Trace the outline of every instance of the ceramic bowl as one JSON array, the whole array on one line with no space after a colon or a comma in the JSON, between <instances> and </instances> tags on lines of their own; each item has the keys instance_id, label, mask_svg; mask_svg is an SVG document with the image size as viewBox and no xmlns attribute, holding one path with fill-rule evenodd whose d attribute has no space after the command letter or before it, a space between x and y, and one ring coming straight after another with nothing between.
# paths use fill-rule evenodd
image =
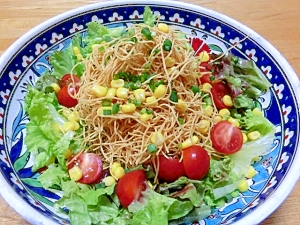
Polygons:
<instances>
[{"instance_id":1,"label":"ceramic bowl","mask_svg":"<svg viewBox=\"0 0 300 225\"><path fill-rule=\"evenodd\" d=\"M288 63L273 46L252 30L234 20L216 12L197 6L178 2L134 0L126 1L113 1L90 5L67 12L51 19L34 28L13 44L2 56L0 60L0 171L1 195L17 212L32 224L69 224L67 217L56 212L53 207L53 202L60 198L59 194L44 190L36 180L38 173L32 173L31 168L33 159L24 146L25 128L28 119L24 111L24 99L27 84L34 84L38 77L49 67L48 56L55 50L62 50L66 48L75 33L86 33L86 22L95 21L111 26L126 25L142 21L142 14L145 5L149 5L156 15L160 15L160 19L170 25L176 25L181 29L192 34L191 40L193 48L198 51L207 44L213 51L224 52L235 45L231 52L241 57L253 60L273 85L271 90L260 98L260 102L266 116L276 127L276 135L272 148L266 155L262 155L254 165L259 174L248 180L250 187L248 191L241 194L223 207L215 211L199 224L258 224L275 210L284 200L290 192L298 179L300 171L299 126L299 92L300 84L297 76ZM242 41L246 35L248 38Z\"/></svg>"}]
</instances>

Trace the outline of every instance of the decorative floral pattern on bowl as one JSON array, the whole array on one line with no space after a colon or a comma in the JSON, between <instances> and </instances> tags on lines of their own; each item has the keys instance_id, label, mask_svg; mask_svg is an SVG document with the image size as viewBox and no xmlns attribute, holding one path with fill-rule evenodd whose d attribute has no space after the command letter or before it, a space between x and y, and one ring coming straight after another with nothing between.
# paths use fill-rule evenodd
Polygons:
<instances>
[{"instance_id":1,"label":"decorative floral pattern on bowl","mask_svg":"<svg viewBox=\"0 0 300 225\"><path fill-rule=\"evenodd\" d=\"M250 187L248 191L241 194L198 224L231 224L237 222L242 222L246 225L245 217L259 211L265 203L277 193L289 173L296 164L299 146L299 98L295 93L295 85L299 86L297 77L278 53L273 54L276 50L251 30L224 16L202 8L180 3L154 3L149 4L151 8L160 19L170 25L174 25L190 33L190 41L197 54L203 49L225 53L229 50L236 55L253 60L273 85L271 89L260 98L260 103L265 115L276 127L276 135L273 146L267 154L260 157L255 164L255 169L260 173L253 178L247 180ZM21 201L27 203L36 211L51 219L41 224L48 224L52 221L61 224L68 224L68 219L65 214L56 212L53 207L53 202L60 198L60 193L54 190L53 192L43 189L36 179L39 174L31 171L33 160L31 155L27 152L24 143L26 123L28 119L23 108L27 85L34 85L35 81L45 70L50 68L48 57L55 50L62 50L66 48L74 34L79 32L86 34L86 22L95 21L111 26L126 25L141 21L145 3L133 3L126 3L122 4L114 3L97 4L68 13L49 21L45 27L40 26L28 35L26 40L20 40L14 46L19 48L10 49L10 57L3 57L0 81L0 168L3 178L15 193L21 197ZM268 216L280 203L280 202L262 216ZM293 186L296 181L295 177L289 184ZM32 217L30 222L37 223ZM287 190L291 190L291 186Z\"/></svg>"}]
</instances>

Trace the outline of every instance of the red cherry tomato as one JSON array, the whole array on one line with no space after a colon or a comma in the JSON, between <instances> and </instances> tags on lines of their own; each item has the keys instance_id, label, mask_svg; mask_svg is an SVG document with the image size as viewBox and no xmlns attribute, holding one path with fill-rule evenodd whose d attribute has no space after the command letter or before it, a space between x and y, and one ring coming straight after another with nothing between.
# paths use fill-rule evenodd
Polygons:
<instances>
[{"instance_id":1,"label":"red cherry tomato","mask_svg":"<svg viewBox=\"0 0 300 225\"><path fill-rule=\"evenodd\" d=\"M141 193L145 188L145 184L146 178L145 174L143 170L134 170L125 174L118 182L116 188L116 194L119 199L122 206L124 207L128 207L134 200L138 200L141 194Z\"/></svg>"},{"instance_id":2,"label":"red cherry tomato","mask_svg":"<svg viewBox=\"0 0 300 225\"><path fill-rule=\"evenodd\" d=\"M230 108L230 106L226 106L223 102L222 99L224 96L225 95L230 95L230 91L226 84L225 84L221 82L218 82L214 84L211 89L212 97L215 104L218 109L229 108Z\"/></svg>"},{"instance_id":3,"label":"red cherry tomato","mask_svg":"<svg viewBox=\"0 0 300 225\"><path fill-rule=\"evenodd\" d=\"M182 160L180 163L179 159L171 157L167 158L165 156L161 155L158 157L159 163L159 168L158 177L163 180L170 182L172 182L178 179L179 177L184 176L185 176L185 171L184 166Z\"/></svg>"},{"instance_id":4,"label":"red cherry tomato","mask_svg":"<svg viewBox=\"0 0 300 225\"><path fill-rule=\"evenodd\" d=\"M216 150L217 151L224 154L231 154L236 152L240 150L243 144L243 138L241 130L228 121L221 121L219 122L213 126L211 133L212 145Z\"/></svg>"},{"instance_id":5,"label":"red cherry tomato","mask_svg":"<svg viewBox=\"0 0 300 225\"><path fill-rule=\"evenodd\" d=\"M60 91L59 91L57 95L58 101L60 104L66 107L70 108L76 106L78 102L78 100L72 97L75 93L74 88L70 86L63 86Z\"/></svg>"},{"instance_id":6,"label":"red cherry tomato","mask_svg":"<svg viewBox=\"0 0 300 225\"><path fill-rule=\"evenodd\" d=\"M70 164L68 166L68 171L76 165L81 169L83 174L82 178L77 182L85 184L90 184L95 183L101 179L103 168L102 160L101 159L97 154L93 153L81 153L78 157L76 156L72 156L69 160Z\"/></svg>"},{"instance_id":7,"label":"red cherry tomato","mask_svg":"<svg viewBox=\"0 0 300 225\"><path fill-rule=\"evenodd\" d=\"M185 170L186 173L188 178L196 180L199 180L205 177L209 170L210 166L210 158L206 150L203 148L199 146L193 145L183 150L183 162Z\"/></svg>"},{"instance_id":8,"label":"red cherry tomato","mask_svg":"<svg viewBox=\"0 0 300 225\"><path fill-rule=\"evenodd\" d=\"M199 78L200 84L208 83L212 85L213 85L213 81L209 78L213 75L209 74L205 74L203 75Z\"/></svg>"},{"instance_id":9,"label":"red cherry tomato","mask_svg":"<svg viewBox=\"0 0 300 225\"><path fill-rule=\"evenodd\" d=\"M59 82L60 86L60 87L67 86L71 85L72 83L73 88L75 87L79 87L80 85L80 79L77 75L71 74L65 74L60 80Z\"/></svg>"}]
</instances>

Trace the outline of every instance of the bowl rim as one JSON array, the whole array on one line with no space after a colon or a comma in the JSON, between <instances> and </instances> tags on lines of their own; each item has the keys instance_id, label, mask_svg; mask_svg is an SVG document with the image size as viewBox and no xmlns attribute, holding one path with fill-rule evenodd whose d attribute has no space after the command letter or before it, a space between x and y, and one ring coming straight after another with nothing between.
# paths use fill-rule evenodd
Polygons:
<instances>
[{"instance_id":1,"label":"bowl rim","mask_svg":"<svg viewBox=\"0 0 300 225\"><path fill-rule=\"evenodd\" d=\"M59 14L51 18L46 20L28 31L15 41L0 57L0 70L3 70L3 68L17 50L21 49L24 43L29 40L37 34L49 27L65 19L84 12L104 7L126 4L153 5L170 5L196 11L200 11L217 18L221 18L225 20L230 24L248 33L265 48L268 49L276 61L280 62L283 71L285 71L289 79L293 90L300 89L300 82L297 75L291 66L281 53L276 48L260 35L253 30L234 19L214 10L197 5L189 3L170 0L155 0L150 2L147 0L110 0L112 1L104 0L105 1L86 5L75 8ZM300 164L293 160L289 169L289 170L272 196L265 200L258 208L243 218L233 223L235 225L248 225L258 224L264 220L279 207L292 191L300 176ZM0 180L0 194L5 201L21 216L30 223L35 224L40 224L55 225L57 223L38 212L21 198L15 191L11 191L11 187L1 173ZM295 92L295 96L298 108L300 108L300 93ZM300 158L300 146L298 146L294 159ZM32 216L37 213L40 215L38 216ZM258 209L262 208L264 207L264 211ZM300 111L296 112L299 116ZM23 205L19 203L23 201Z\"/></svg>"}]
</instances>

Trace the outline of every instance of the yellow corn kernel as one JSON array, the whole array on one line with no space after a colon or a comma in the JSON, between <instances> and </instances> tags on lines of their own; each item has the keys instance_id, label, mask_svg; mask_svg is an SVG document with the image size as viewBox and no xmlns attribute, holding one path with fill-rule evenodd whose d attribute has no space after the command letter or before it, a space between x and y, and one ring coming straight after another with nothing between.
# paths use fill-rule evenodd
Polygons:
<instances>
[{"instance_id":1,"label":"yellow corn kernel","mask_svg":"<svg viewBox=\"0 0 300 225\"><path fill-rule=\"evenodd\" d=\"M230 116L230 111L228 109L224 108L219 111L219 116L223 117L222 118Z\"/></svg>"},{"instance_id":2,"label":"yellow corn kernel","mask_svg":"<svg viewBox=\"0 0 300 225\"><path fill-rule=\"evenodd\" d=\"M212 87L213 86L209 83L204 83L203 85L202 83L201 90L205 93L209 93Z\"/></svg>"},{"instance_id":3,"label":"yellow corn kernel","mask_svg":"<svg viewBox=\"0 0 300 225\"><path fill-rule=\"evenodd\" d=\"M73 153L72 150L68 149L67 149L64 155L65 159L67 159L71 157Z\"/></svg>"},{"instance_id":4,"label":"yellow corn kernel","mask_svg":"<svg viewBox=\"0 0 300 225\"><path fill-rule=\"evenodd\" d=\"M97 111L97 113L99 116L104 115L104 111L107 110L112 110L112 107L108 106L103 106L105 107L99 107Z\"/></svg>"},{"instance_id":5,"label":"yellow corn kernel","mask_svg":"<svg viewBox=\"0 0 300 225\"><path fill-rule=\"evenodd\" d=\"M203 51L199 54L199 58L201 62L208 62L210 57L209 58L209 53L208 55L207 51Z\"/></svg>"},{"instance_id":6,"label":"yellow corn kernel","mask_svg":"<svg viewBox=\"0 0 300 225\"><path fill-rule=\"evenodd\" d=\"M111 83L111 87L114 88L118 88L123 87L125 82L124 81L123 79L118 79L116 80L112 80Z\"/></svg>"},{"instance_id":7,"label":"yellow corn kernel","mask_svg":"<svg viewBox=\"0 0 300 225\"><path fill-rule=\"evenodd\" d=\"M185 103L183 99L178 99L178 104L176 105L178 109L179 109L184 112L185 111L189 108L188 107L187 103Z\"/></svg>"},{"instance_id":8,"label":"yellow corn kernel","mask_svg":"<svg viewBox=\"0 0 300 225\"><path fill-rule=\"evenodd\" d=\"M82 61L83 59L83 58L82 54L77 54L76 57L78 61Z\"/></svg>"},{"instance_id":9,"label":"yellow corn kernel","mask_svg":"<svg viewBox=\"0 0 300 225\"><path fill-rule=\"evenodd\" d=\"M61 132L62 131L60 127L57 123L53 123L52 126L52 128L59 132Z\"/></svg>"},{"instance_id":10,"label":"yellow corn kernel","mask_svg":"<svg viewBox=\"0 0 300 225\"><path fill-rule=\"evenodd\" d=\"M165 94L167 89L165 85L161 84L154 90L154 96L157 98L163 97Z\"/></svg>"},{"instance_id":11,"label":"yellow corn kernel","mask_svg":"<svg viewBox=\"0 0 300 225\"><path fill-rule=\"evenodd\" d=\"M258 108L257 107L252 110L252 111L254 114L262 116L263 115L262 111Z\"/></svg>"},{"instance_id":12,"label":"yellow corn kernel","mask_svg":"<svg viewBox=\"0 0 300 225\"><path fill-rule=\"evenodd\" d=\"M76 121L69 121L72 122L74 125L74 129L73 127L74 131L79 129L80 127L79 123Z\"/></svg>"},{"instance_id":13,"label":"yellow corn kernel","mask_svg":"<svg viewBox=\"0 0 300 225\"><path fill-rule=\"evenodd\" d=\"M114 175L116 168L121 167L121 166L120 162L113 162L112 166L111 167L111 173Z\"/></svg>"},{"instance_id":14,"label":"yellow corn kernel","mask_svg":"<svg viewBox=\"0 0 300 225\"><path fill-rule=\"evenodd\" d=\"M136 108L135 104L131 103L126 103L128 104L125 104L121 106L121 111L122 109L123 113L133 113L136 109Z\"/></svg>"},{"instance_id":15,"label":"yellow corn kernel","mask_svg":"<svg viewBox=\"0 0 300 225\"><path fill-rule=\"evenodd\" d=\"M94 85L91 90L92 94L99 98L102 97L106 96L107 92L107 88L103 86L98 85Z\"/></svg>"},{"instance_id":16,"label":"yellow corn kernel","mask_svg":"<svg viewBox=\"0 0 300 225\"><path fill-rule=\"evenodd\" d=\"M252 164L258 162L260 160L260 156L255 156L251 161Z\"/></svg>"},{"instance_id":17,"label":"yellow corn kernel","mask_svg":"<svg viewBox=\"0 0 300 225\"><path fill-rule=\"evenodd\" d=\"M73 47L74 56L75 55L81 54L81 53L78 47Z\"/></svg>"},{"instance_id":18,"label":"yellow corn kernel","mask_svg":"<svg viewBox=\"0 0 300 225\"><path fill-rule=\"evenodd\" d=\"M115 97L117 89L115 88L108 88L107 92L105 96L107 97L105 98L112 99L114 97Z\"/></svg>"},{"instance_id":19,"label":"yellow corn kernel","mask_svg":"<svg viewBox=\"0 0 300 225\"><path fill-rule=\"evenodd\" d=\"M55 162L55 156L54 156L50 157L50 159L46 162L46 166L48 166L53 163Z\"/></svg>"},{"instance_id":20,"label":"yellow corn kernel","mask_svg":"<svg viewBox=\"0 0 300 225\"><path fill-rule=\"evenodd\" d=\"M205 115L209 117L211 117L213 113L214 109L211 105L207 105L204 110L203 112L204 114Z\"/></svg>"},{"instance_id":21,"label":"yellow corn kernel","mask_svg":"<svg viewBox=\"0 0 300 225\"><path fill-rule=\"evenodd\" d=\"M101 46L101 44L93 44L92 47L92 49L94 49L98 48L98 50Z\"/></svg>"},{"instance_id":22,"label":"yellow corn kernel","mask_svg":"<svg viewBox=\"0 0 300 225\"><path fill-rule=\"evenodd\" d=\"M167 24L163 23L158 23L157 28L158 30L164 33L168 33L169 31L169 26Z\"/></svg>"},{"instance_id":23,"label":"yellow corn kernel","mask_svg":"<svg viewBox=\"0 0 300 225\"><path fill-rule=\"evenodd\" d=\"M70 109L64 108L62 111L62 115L67 118L72 111Z\"/></svg>"},{"instance_id":24,"label":"yellow corn kernel","mask_svg":"<svg viewBox=\"0 0 300 225\"><path fill-rule=\"evenodd\" d=\"M70 179L74 181L77 181L81 179L83 175L82 171L76 164L75 166L71 168L68 172L69 172Z\"/></svg>"},{"instance_id":25,"label":"yellow corn kernel","mask_svg":"<svg viewBox=\"0 0 300 225\"><path fill-rule=\"evenodd\" d=\"M238 185L238 188L240 192L244 192L248 190L249 186L248 182L245 180L241 180Z\"/></svg>"},{"instance_id":26,"label":"yellow corn kernel","mask_svg":"<svg viewBox=\"0 0 300 225\"><path fill-rule=\"evenodd\" d=\"M181 148L183 149L187 148L197 143L198 143L199 139L197 136L194 136L191 138L186 139L183 143L182 141Z\"/></svg>"},{"instance_id":27,"label":"yellow corn kernel","mask_svg":"<svg viewBox=\"0 0 300 225\"><path fill-rule=\"evenodd\" d=\"M165 63L167 68L170 68L174 66L176 62L174 58L170 57L166 57L165 59Z\"/></svg>"},{"instance_id":28,"label":"yellow corn kernel","mask_svg":"<svg viewBox=\"0 0 300 225\"><path fill-rule=\"evenodd\" d=\"M137 89L133 91L133 93L135 97L135 99L140 100L142 102L144 102L146 97L145 98L146 94L145 96L145 90L143 89Z\"/></svg>"},{"instance_id":29,"label":"yellow corn kernel","mask_svg":"<svg viewBox=\"0 0 300 225\"><path fill-rule=\"evenodd\" d=\"M218 115L214 117L213 118L213 123L217 123L221 121L222 119L222 117Z\"/></svg>"},{"instance_id":30,"label":"yellow corn kernel","mask_svg":"<svg viewBox=\"0 0 300 225\"><path fill-rule=\"evenodd\" d=\"M78 122L80 120L80 116L78 111L74 111L70 113L67 117L68 120L70 121L74 121Z\"/></svg>"},{"instance_id":31,"label":"yellow corn kernel","mask_svg":"<svg viewBox=\"0 0 300 225\"><path fill-rule=\"evenodd\" d=\"M199 141L199 137L195 135L193 135L192 138L192 142L193 144L197 144Z\"/></svg>"},{"instance_id":32,"label":"yellow corn kernel","mask_svg":"<svg viewBox=\"0 0 300 225\"><path fill-rule=\"evenodd\" d=\"M147 183L150 188L153 189L154 187L150 181L148 179Z\"/></svg>"},{"instance_id":33,"label":"yellow corn kernel","mask_svg":"<svg viewBox=\"0 0 300 225\"><path fill-rule=\"evenodd\" d=\"M125 175L125 171L123 167L118 167L115 169L114 176L119 179L123 177Z\"/></svg>"},{"instance_id":34,"label":"yellow corn kernel","mask_svg":"<svg viewBox=\"0 0 300 225\"><path fill-rule=\"evenodd\" d=\"M151 135L150 139L152 143L153 143L158 147L162 145L163 145L163 144L165 140L165 139L162 133L160 132L153 132Z\"/></svg>"},{"instance_id":35,"label":"yellow corn kernel","mask_svg":"<svg viewBox=\"0 0 300 225\"><path fill-rule=\"evenodd\" d=\"M246 134L244 133L242 133L243 139L243 143L247 142L248 138Z\"/></svg>"},{"instance_id":36,"label":"yellow corn kernel","mask_svg":"<svg viewBox=\"0 0 300 225\"><path fill-rule=\"evenodd\" d=\"M203 134L207 134L210 127L210 121L208 120L202 119L204 120L200 120L200 121L197 127L198 127L199 132L201 132Z\"/></svg>"},{"instance_id":37,"label":"yellow corn kernel","mask_svg":"<svg viewBox=\"0 0 300 225\"><path fill-rule=\"evenodd\" d=\"M69 122L65 122L61 127L61 130L65 133L69 131L74 131L75 129L75 124L73 122L67 121Z\"/></svg>"},{"instance_id":38,"label":"yellow corn kernel","mask_svg":"<svg viewBox=\"0 0 300 225\"><path fill-rule=\"evenodd\" d=\"M260 137L260 133L257 131L253 131L249 133L248 132L247 136L249 140L254 141L252 140L256 140Z\"/></svg>"},{"instance_id":39,"label":"yellow corn kernel","mask_svg":"<svg viewBox=\"0 0 300 225\"><path fill-rule=\"evenodd\" d=\"M108 187L113 185L117 182L116 181L112 176L109 176L105 177L102 181L105 185L106 186Z\"/></svg>"},{"instance_id":40,"label":"yellow corn kernel","mask_svg":"<svg viewBox=\"0 0 300 225\"><path fill-rule=\"evenodd\" d=\"M159 105L158 104L157 100L155 96L149 96L151 97L147 97L146 100L147 106L151 107L155 107Z\"/></svg>"},{"instance_id":41,"label":"yellow corn kernel","mask_svg":"<svg viewBox=\"0 0 300 225\"><path fill-rule=\"evenodd\" d=\"M123 87L119 87L116 92L116 96L119 98L125 99L129 99L128 98L129 89Z\"/></svg>"},{"instance_id":42,"label":"yellow corn kernel","mask_svg":"<svg viewBox=\"0 0 300 225\"><path fill-rule=\"evenodd\" d=\"M254 177L257 173L257 172L254 168L253 166L250 166L246 174L245 175L246 178L250 178Z\"/></svg>"},{"instance_id":43,"label":"yellow corn kernel","mask_svg":"<svg viewBox=\"0 0 300 225\"><path fill-rule=\"evenodd\" d=\"M141 121L145 122L153 118L153 114L151 114L143 113L145 114L141 114L139 118Z\"/></svg>"},{"instance_id":44,"label":"yellow corn kernel","mask_svg":"<svg viewBox=\"0 0 300 225\"><path fill-rule=\"evenodd\" d=\"M56 83L52 83L51 86L56 93L57 93L61 90L60 86Z\"/></svg>"},{"instance_id":45,"label":"yellow corn kernel","mask_svg":"<svg viewBox=\"0 0 300 225\"><path fill-rule=\"evenodd\" d=\"M229 106L233 106L233 102L231 96L227 95L224 95L222 99L222 103L223 101L224 105Z\"/></svg>"},{"instance_id":46,"label":"yellow corn kernel","mask_svg":"<svg viewBox=\"0 0 300 225\"><path fill-rule=\"evenodd\" d=\"M238 127L240 126L240 124L237 119L231 117L227 119L229 120L228 121L235 126Z\"/></svg>"}]
</instances>

